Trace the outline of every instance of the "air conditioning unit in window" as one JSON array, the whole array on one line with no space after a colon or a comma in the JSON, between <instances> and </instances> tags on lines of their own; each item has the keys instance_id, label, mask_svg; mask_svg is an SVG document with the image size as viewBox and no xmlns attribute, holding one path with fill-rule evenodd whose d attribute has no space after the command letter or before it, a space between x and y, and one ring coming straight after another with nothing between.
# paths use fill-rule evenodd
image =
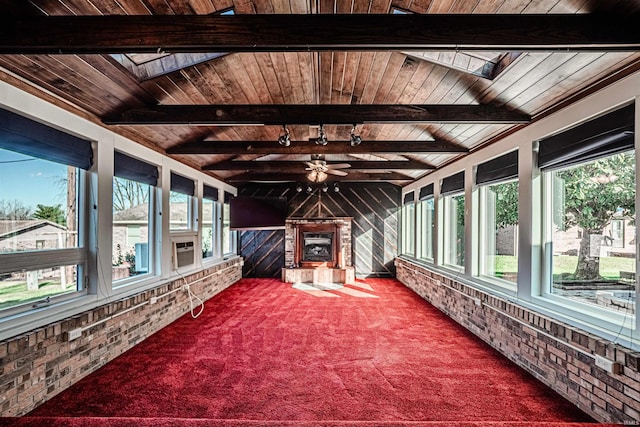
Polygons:
<instances>
[{"instance_id":1,"label":"air conditioning unit in window","mask_svg":"<svg viewBox=\"0 0 640 427\"><path fill-rule=\"evenodd\" d=\"M173 264L174 270L183 267L193 264L195 260L195 247L193 241L187 241L185 242L173 242Z\"/></svg>"}]
</instances>

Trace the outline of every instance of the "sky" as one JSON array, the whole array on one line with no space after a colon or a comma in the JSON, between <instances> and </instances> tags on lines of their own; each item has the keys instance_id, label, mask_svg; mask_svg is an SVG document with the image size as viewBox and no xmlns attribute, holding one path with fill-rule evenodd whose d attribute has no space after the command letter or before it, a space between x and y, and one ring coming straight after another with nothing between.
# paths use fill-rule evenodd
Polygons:
<instances>
[{"instance_id":1,"label":"sky","mask_svg":"<svg viewBox=\"0 0 640 427\"><path fill-rule=\"evenodd\" d=\"M0 201L20 201L23 205L31 207L33 213L37 204L50 205L62 204L63 209L66 204L65 188L60 181L66 177L67 169L66 165L59 164L34 158L6 150L0 148Z\"/></svg>"}]
</instances>

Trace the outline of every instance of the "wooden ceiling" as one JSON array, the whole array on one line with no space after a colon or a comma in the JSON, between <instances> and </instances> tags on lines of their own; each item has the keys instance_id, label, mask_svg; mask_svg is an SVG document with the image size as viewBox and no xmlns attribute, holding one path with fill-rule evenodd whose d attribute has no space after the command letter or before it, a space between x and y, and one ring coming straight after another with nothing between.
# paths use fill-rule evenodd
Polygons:
<instances>
[{"instance_id":1,"label":"wooden ceiling","mask_svg":"<svg viewBox=\"0 0 640 427\"><path fill-rule=\"evenodd\" d=\"M384 181L404 185L487 144L499 143L500 138L640 68L640 27L637 23L640 1L552 0L175 0L42 0L18 1L0 0L0 75L3 79L140 143L237 186L250 181L304 181L305 163L312 154L323 154L328 163L350 163L347 176L330 176L329 180ZM288 147L277 143L286 126L291 142ZM349 143L353 126L363 142L355 147ZM321 127L327 138L327 145L316 145Z\"/></svg>"}]
</instances>

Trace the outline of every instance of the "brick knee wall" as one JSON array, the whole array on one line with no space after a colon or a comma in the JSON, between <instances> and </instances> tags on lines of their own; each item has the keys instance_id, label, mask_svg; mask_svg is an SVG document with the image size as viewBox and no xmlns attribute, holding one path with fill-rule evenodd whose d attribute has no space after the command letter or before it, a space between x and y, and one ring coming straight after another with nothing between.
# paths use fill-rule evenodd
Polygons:
<instances>
[{"instance_id":1,"label":"brick knee wall","mask_svg":"<svg viewBox=\"0 0 640 427\"><path fill-rule=\"evenodd\" d=\"M19 416L25 414L88 375L191 310L188 293L182 289L184 282L189 283L193 293L205 301L241 279L242 268L238 259L233 259L138 294L115 301L63 320L0 342L0 416ZM79 328L83 330L80 338L69 341L68 332ZM149 304L150 297L158 297L157 303Z\"/></svg>"},{"instance_id":2,"label":"brick knee wall","mask_svg":"<svg viewBox=\"0 0 640 427\"><path fill-rule=\"evenodd\" d=\"M574 327L459 282L404 259L395 259L397 278L405 285L517 364L600 422L634 424L640 423L640 352L636 352ZM620 363L622 367L620 374L612 374L595 365L595 354Z\"/></svg>"}]
</instances>

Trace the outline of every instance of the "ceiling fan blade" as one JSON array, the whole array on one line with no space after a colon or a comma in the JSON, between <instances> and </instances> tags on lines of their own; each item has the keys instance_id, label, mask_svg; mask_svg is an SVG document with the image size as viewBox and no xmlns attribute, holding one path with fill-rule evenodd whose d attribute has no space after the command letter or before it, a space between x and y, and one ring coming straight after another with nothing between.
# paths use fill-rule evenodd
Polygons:
<instances>
[{"instance_id":1,"label":"ceiling fan blade","mask_svg":"<svg viewBox=\"0 0 640 427\"><path fill-rule=\"evenodd\" d=\"M346 163L337 163L335 164L327 164L326 166L330 169L341 169L350 168L351 166L350 164Z\"/></svg>"},{"instance_id":2,"label":"ceiling fan blade","mask_svg":"<svg viewBox=\"0 0 640 427\"><path fill-rule=\"evenodd\" d=\"M310 162L304 162L304 164L306 164L309 168L313 168L317 167L317 164Z\"/></svg>"},{"instance_id":3,"label":"ceiling fan blade","mask_svg":"<svg viewBox=\"0 0 640 427\"><path fill-rule=\"evenodd\" d=\"M341 176L345 176L349 175L345 172L338 170L329 169L325 171L328 174L336 175Z\"/></svg>"}]
</instances>

